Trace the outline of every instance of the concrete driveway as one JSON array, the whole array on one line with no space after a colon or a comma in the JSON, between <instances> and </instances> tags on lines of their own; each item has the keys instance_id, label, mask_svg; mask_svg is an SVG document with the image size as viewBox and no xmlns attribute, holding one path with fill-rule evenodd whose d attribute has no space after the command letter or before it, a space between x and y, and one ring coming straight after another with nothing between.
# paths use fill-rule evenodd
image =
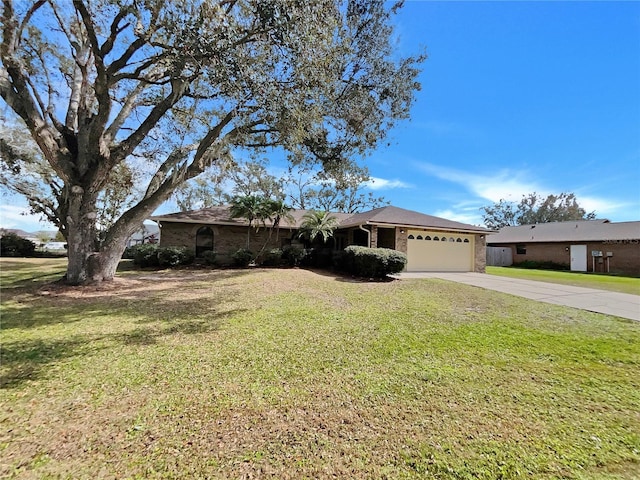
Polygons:
<instances>
[{"instance_id":1,"label":"concrete driveway","mask_svg":"<svg viewBox=\"0 0 640 480\"><path fill-rule=\"evenodd\" d=\"M435 278L447 280L514 295L548 303L567 306L589 311L640 321L640 293L636 295L558 284L505 277L486 274L474 273L426 272L404 272L393 276L400 279L419 278Z\"/></svg>"}]
</instances>

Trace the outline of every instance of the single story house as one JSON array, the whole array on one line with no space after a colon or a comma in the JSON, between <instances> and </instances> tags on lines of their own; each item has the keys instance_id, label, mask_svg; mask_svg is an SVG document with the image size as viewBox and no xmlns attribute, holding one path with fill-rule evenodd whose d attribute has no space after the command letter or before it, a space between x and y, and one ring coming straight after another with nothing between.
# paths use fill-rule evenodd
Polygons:
<instances>
[{"instance_id":1,"label":"single story house","mask_svg":"<svg viewBox=\"0 0 640 480\"><path fill-rule=\"evenodd\" d=\"M613 222L603 219L599 220L569 221L505 227L498 232L487 237L488 253L490 258L493 249L500 248L511 254L512 263L516 264L524 261L551 262L565 265L573 271L611 273L640 276L640 221L620 222Z\"/></svg>"},{"instance_id":2,"label":"single story house","mask_svg":"<svg viewBox=\"0 0 640 480\"><path fill-rule=\"evenodd\" d=\"M153 244L158 243L159 237L159 227L155 224L149 224L143 223L141 227L128 238L126 246L129 247L136 245L148 243Z\"/></svg>"},{"instance_id":3,"label":"single story house","mask_svg":"<svg viewBox=\"0 0 640 480\"><path fill-rule=\"evenodd\" d=\"M390 248L406 253L408 258L407 271L458 271L484 272L486 263L485 236L493 231L487 229L392 206L386 206L361 213L352 214L342 213L331 213L339 222L331 245L338 251L350 245ZM186 246L193 249L198 257L204 250L215 250L223 262L228 260L231 254L240 248L246 247L248 222L245 218L230 218L229 205L150 217L160 226L160 246ZM257 253L266 244L268 249L298 243L298 235L306 210L291 210L291 219L281 221L279 228L269 232L270 223L252 230L249 249Z\"/></svg>"}]
</instances>

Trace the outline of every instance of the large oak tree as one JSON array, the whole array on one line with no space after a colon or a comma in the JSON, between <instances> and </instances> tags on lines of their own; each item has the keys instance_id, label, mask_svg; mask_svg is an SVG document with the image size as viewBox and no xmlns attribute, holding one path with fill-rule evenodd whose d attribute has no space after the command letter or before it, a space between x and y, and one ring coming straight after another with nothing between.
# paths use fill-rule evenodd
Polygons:
<instances>
[{"instance_id":1,"label":"large oak tree","mask_svg":"<svg viewBox=\"0 0 640 480\"><path fill-rule=\"evenodd\" d=\"M68 283L78 284L112 279L128 236L183 183L233 156L234 151L276 147L286 149L293 163L319 163L329 171L346 159L370 151L397 120L407 117L418 85L416 80L422 56L401 58L394 52L391 20L397 4L388 9L381 0L290 0L39 0L28 3L3 0L0 81L0 96L25 123L52 172L57 194L48 207L69 245ZM136 200L99 237L97 222L99 199L125 164L131 171L147 173L148 182Z\"/></svg>"}]
</instances>

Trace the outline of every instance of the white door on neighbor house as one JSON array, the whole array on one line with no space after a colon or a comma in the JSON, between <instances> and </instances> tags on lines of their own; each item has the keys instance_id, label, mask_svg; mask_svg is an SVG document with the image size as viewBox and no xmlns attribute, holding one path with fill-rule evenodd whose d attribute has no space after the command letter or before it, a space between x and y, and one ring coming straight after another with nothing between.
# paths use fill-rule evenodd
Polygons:
<instances>
[{"instance_id":1,"label":"white door on neighbor house","mask_svg":"<svg viewBox=\"0 0 640 480\"><path fill-rule=\"evenodd\" d=\"M587 245L571 245L570 250L571 263L570 264L571 271L587 271Z\"/></svg>"}]
</instances>

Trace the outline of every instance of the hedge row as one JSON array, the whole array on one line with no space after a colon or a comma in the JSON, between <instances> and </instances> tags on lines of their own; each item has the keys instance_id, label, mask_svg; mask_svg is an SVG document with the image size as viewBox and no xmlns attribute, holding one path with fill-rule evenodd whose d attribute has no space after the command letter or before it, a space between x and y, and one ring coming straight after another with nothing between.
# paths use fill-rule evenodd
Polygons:
<instances>
[{"instance_id":1,"label":"hedge row","mask_svg":"<svg viewBox=\"0 0 640 480\"><path fill-rule=\"evenodd\" d=\"M342 251L320 248L306 250L297 246L287 246L281 249L272 249L262 254L257 261L254 253L246 249L241 248L231 255L233 266L244 268L254 261L260 266L300 266L320 268L334 268L356 276L370 278L382 278L389 274L398 273L404 269L407 261L406 254L391 249L351 246ZM194 259L192 251L183 247L159 247L153 244L144 244L127 248L123 257L133 259L135 264L142 267L170 267L192 263ZM216 252L210 251L203 254L204 262L213 266L216 260Z\"/></svg>"},{"instance_id":2,"label":"hedge row","mask_svg":"<svg viewBox=\"0 0 640 480\"><path fill-rule=\"evenodd\" d=\"M341 253L340 257L335 260L336 267L357 276L369 278L384 278L386 275L401 272L405 267L408 259L404 253L392 249L380 248L371 248L359 246L349 246Z\"/></svg>"},{"instance_id":3,"label":"hedge row","mask_svg":"<svg viewBox=\"0 0 640 480\"><path fill-rule=\"evenodd\" d=\"M134 264L143 267L171 267L190 264L194 261L194 255L192 251L185 247L159 247L155 244L142 244L126 248L122 258L133 259Z\"/></svg>"}]
</instances>

